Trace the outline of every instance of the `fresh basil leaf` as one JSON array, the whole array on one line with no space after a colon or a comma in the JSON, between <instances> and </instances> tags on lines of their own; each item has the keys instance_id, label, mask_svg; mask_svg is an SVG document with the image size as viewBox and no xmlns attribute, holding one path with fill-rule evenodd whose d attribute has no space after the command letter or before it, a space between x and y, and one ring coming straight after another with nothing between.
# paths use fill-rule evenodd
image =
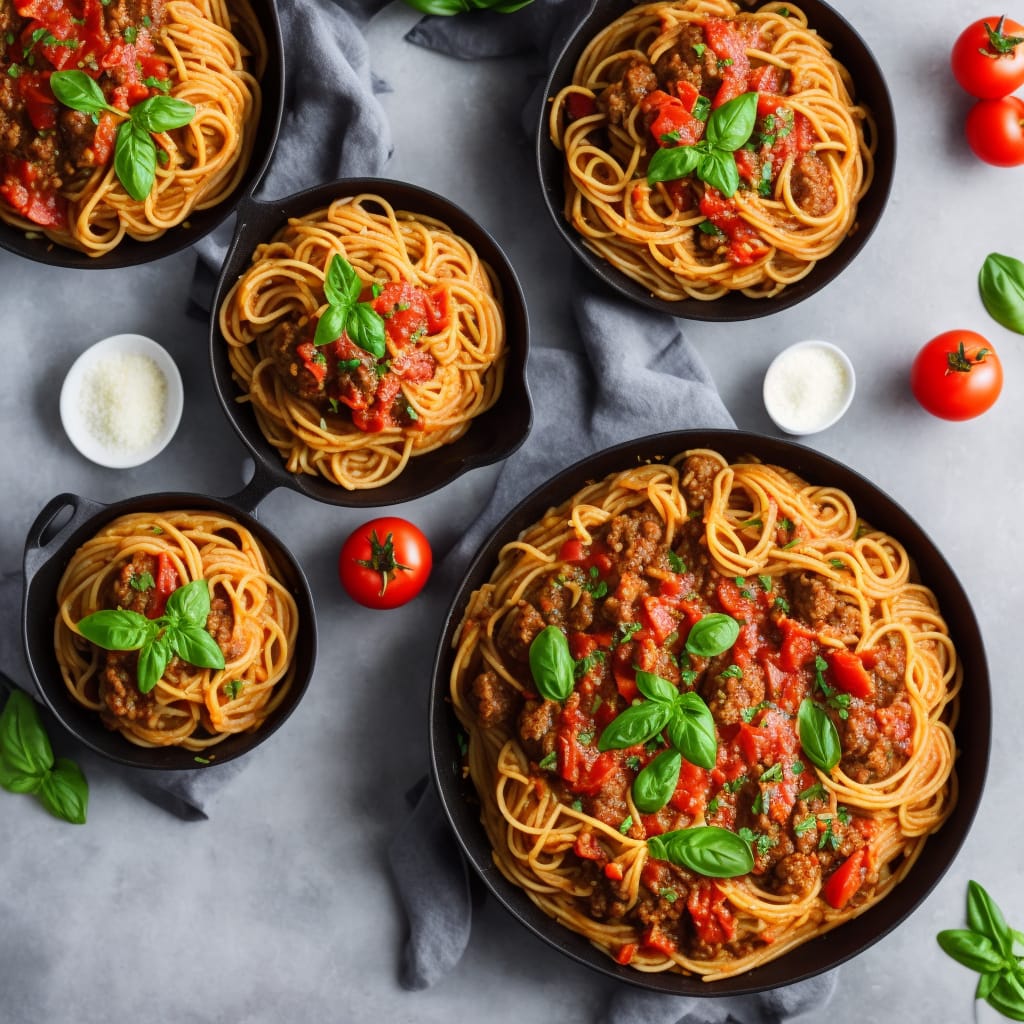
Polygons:
<instances>
[{"instance_id":1,"label":"fresh basil leaf","mask_svg":"<svg viewBox=\"0 0 1024 1024\"><path fill-rule=\"evenodd\" d=\"M225 665L224 654L212 636L201 626L185 624L175 629L169 629L167 635L168 642L171 648L180 658L194 666L213 669L223 669Z\"/></svg>"},{"instance_id":2,"label":"fresh basil leaf","mask_svg":"<svg viewBox=\"0 0 1024 1024\"><path fill-rule=\"evenodd\" d=\"M682 758L680 752L669 749L660 753L640 771L633 783L632 792L634 803L639 810L645 813L654 813L662 808L673 795L678 784Z\"/></svg>"},{"instance_id":3,"label":"fresh basil leaf","mask_svg":"<svg viewBox=\"0 0 1024 1024\"><path fill-rule=\"evenodd\" d=\"M157 158L155 144L149 132L133 120L126 120L118 129L115 146L114 164L117 177L132 198L140 202L145 201L151 191L155 178Z\"/></svg>"},{"instance_id":4,"label":"fresh basil leaf","mask_svg":"<svg viewBox=\"0 0 1024 1024\"><path fill-rule=\"evenodd\" d=\"M1024 334L1024 263L1014 257L993 253L986 257L979 274L979 289L984 306L991 316L1003 326L1015 332Z\"/></svg>"},{"instance_id":5,"label":"fresh basil leaf","mask_svg":"<svg viewBox=\"0 0 1024 1024\"><path fill-rule=\"evenodd\" d=\"M54 816L74 824L84 824L86 820L89 793L88 784L81 770L75 762L65 758L60 758L52 771L47 773L38 791L39 798L44 807Z\"/></svg>"},{"instance_id":6,"label":"fresh basil leaf","mask_svg":"<svg viewBox=\"0 0 1024 1024\"><path fill-rule=\"evenodd\" d=\"M358 303L353 307L346 326L347 332L354 343L378 359L383 359L387 353L385 324L383 318L375 311L370 303Z\"/></svg>"},{"instance_id":7,"label":"fresh basil leaf","mask_svg":"<svg viewBox=\"0 0 1024 1024\"><path fill-rule=\"evenodd\" d=\"M758 96L757 92L747 92L730 100L713 111L708 118L704 138L716 149L724 151L733 152L743 146L751 136L756 122Z\"/></svg>"},{"instance_id":8,"label":"fresh basil leaf","mask_svg":"<svg viewBox=\"0 0 1024 1024\"><path fill-rule=\"evenodd\" d=\"M809 698L805 698L801 703L798 713L798 727L801 746L810 760L825 772L830 773L840 761L842 752L838 733L832 720L821 706Z\"/></svg>"},{"instance_id":9,"label":"fresh basil leaf","mask_svg":"<svg viewBox=\"0 0 1024 1024\"><path fill-rule=\"evenodd\" d=\"M969 927L974 931L988 938L1004 956L1013 957L1013 934L1000 909L984 888L972 879L968 883L967 902L967 919Z\"/></svg>"},{"instance_id":10,"label":"fresh basil leaf","mask_svg":"<svg viewBox=\"0 0 1024 1024\"><path fill-rule=\"evenodd\" d=\"M155 636L159 628L156 622L138 613L122 609L115 610L102 610L85 617L77 623L78 632L95 645L106 650L117 651L137 650Z\"/></svg>"},{"instance_id":11,"label":"fresh basil leaf","mask_svg":"<svg viewBox=\"0 0 1024 1024\"><path fill-rule=\"evenodd\" d=\"M324 284L324 291L329 303L343 307L347 314L358 301L363 287L361 278L349 262L339 253L334 253L328 266Z\"/></svg>"},{"instance_id":12,"label":"fresh basil leaf","mask_svg":"<svg viewBox=\"0 0 1024 1024\"><path fill-rule=\"evenodd\" d=\"M49 84L58 101L69 108L89 114L98 114L108 109L107 102L99 85L85 72L78 70L55 71L50 75Z\"/></svg>"},{"instance_id":13,"label":"fresh basil leaf","mask_svg":"<svg viewBox=\"0 0 1024 1024\"><path fill-rule=\"evenodd\" d=\"M739 171L733 153L723 150L713 149L701 154L697 168L698 176L708 184L715 188L728 198L734 195L740 183Z\"/></svg>"},{"instance_id":14,"label":"fresh basil leaf","mask_svg":"<svg viewBox=\"0 0 1024 1024\"><path fill-rule=\"evenodd\" d=\"M25 693L16 690L8 697L0 717L0 756L14 772L32 776L41 775L53 765L52 749L35 704Z\"/></svg>"},{"instance_id":15,"label":"fresh basil leaf","mask_svg":"<svg viewBox=\"0 0 1024 1024\"><path fill-rule=\"evenodd\" d=\"M676 180L687 177L697 169L700 154L695 146L679 146L668 148L659 148L652 156L648 166L647 177L648 184L654 184L658 182Z\"/></svg>"},{"instance_id":16,"label":"fresh basil leaf","mask_svg":"<svg viewBox=\"0 0 1024 1024\"><path fill-rule=\"evenodd\" d=\"M975 1000L987 1000L987 998L999 980L999 974L995 972L982 973L979 977L975 992Z\"/></svg>"},{"instance_id":17,"label":"fresh basil leaf","mask_svg":"<svg viewBox=\"0 0 1024 1024\"><path fill-rule=\"evenodd\" d=\"M672 702L680 695L676 686L659 676L639 669L636 673L637 688L644 696L652 700L666 702Z\"/></svg>"},{"instance_id":18,"label":"fresh basil leaf","mask_svg":"<svg viewBox=\"0 0 1024 1024\"><path fill-rule=\"evenodd\" d=\"M196 108L192 104L170 96L153 96L132 107L130 113L131 120L149 132L165 132L188 125L195 118Z\"/></svg>"},{"instance_id":19,"label":"fresh basil leaf","mask_svg":"<svg viewBox=\"0 0 1024 1024\"><path fill-rule=\"evenodd\" d=\"M673 712L673 705L659 701L646 701L627 708L611 721L601 734L598 744L599 750L623 749L644 743L660 733L668 724Z\"/></svg>"},{"instance_id":20,"label":"fresh basil leaf","mask_svg":"<svg viewBox=\"0 0 1024 1024\"><path fill-rule=\"evenodd\" d=\"M944 952L958 962L978 972L998 971L1005 966L1004 958L989 938L970 929L947 929L939 932L936 936L938 943Z\"/></svg>"},{"instance_id":21,"label":"fresh basil leaf","mask_svg":"<svg viewBox=\"0 0 1024 1024\"><path fill-rule=\"evenodd\" d=\"M529 661L532 677L539 693L546 699L561 702L568 698L574 688L574 661L571 655L566 637L562 630L557 626L549 625L539 632L531 643L529 650Z\"/></svg>"},{"instance_id":22,"label":"fresh basil leaf","mask_svg":"<svg viewBox=\"0 0 1024 1024\"><path fill-rule=\"evenodd\" d=\"M731 648L739 636L739 623L730 616L722 613L709 613L694 624L684 645L689 653L703 657L713 657Z\"/></svg>"},{"instance_id":23,"label":"fresh basil leaf","mask_svg":"<svg viewBox=\"0 0 1024 1024\"><path fill-rule=\"evenodd\" d=\"M668 725L668 735L671 743L687 760L698 766L709 770L714 768L717 761L717 736L714 718L702 698L696 692L689 692L680 696L673 707L673 713Z\"/></svg>"},{"instance_id":24,"label":"fresh basil leaf","mask_svg":"<svg viewBox=\"0 0 1024 1024\"><path fill-rule=\"evenodd\" d=\"M408 5L421 13L430 15L449 16L466 12L471 9L464 0L404 0Z\"/></svg>"},{"instance_id":25,"label":"fresh basil leaf","mask_svg":"<svg viewBox=\"0 0 1024 1024\"><path fill-rule=\"evenodd\" d=\"M337 305L328 305L318 320L314 338L314 346L319 347L329 344L339 339L344 332L349 310Z\"/></svg>"},{"instance_id":26,"label":"fresh basil leaf","mask_svg":"<svg viewBox=\"0 0 1024 1024\"><path fill-rule=\"evenodd\" d=\"M1019 976L1020 968L1012 969L1005 969L999 973L998 979L986 998L987 1002L1007 1018L1017 1021L1024 1021L1024 980Z\"/></svg>"},{"instance_id":27,"label":"fresh basil leaf","mask_svg":"<svg viewBox=\"0 0 1024 1024\"><path fill-rule=\"evenodd\" d=\"M0 787L12 793L34 793L38 790L46 775L46 771L35 773L28 773L19 770L10 765L4 756L0 755Z\"/></svg>"},{"instance_id":28,"label":"fresh basil leaf","mask_svg":"<svg viewBox=\"0 0 1024 1024\"><path fill-rule=\"evenodd\" d=\"M210 612L210 591L208 582L204 579L198 579L175 589L167 599L165 609L165 617L172 621L177 620L197 626L204 627Z\"/></svg>"},{"instance_id":29,"label":"fresh basil leaf","mask_svg":"<svg viewBox=\"0 0 1024 1024\"><path fill-rule=\"evenodd\" d=\"M722 878L736 877L749 873L755 864L750 844L735 833L717 826L697 826L652 837L646 840L651 857L685 867L707 877Z\"/></svg>"},{"instance_id":30,"label":"fresh basil leaf","mask_svg":"<svg viewBox=\"0 0 1024 1024\"><path fill-rule=\"evenodd\" d=\"M152 691L161 678L172 655L170 644L166 634L153 639L140 650L136 672L138 689L144 694Z\"/></svg>"}]
</instances>

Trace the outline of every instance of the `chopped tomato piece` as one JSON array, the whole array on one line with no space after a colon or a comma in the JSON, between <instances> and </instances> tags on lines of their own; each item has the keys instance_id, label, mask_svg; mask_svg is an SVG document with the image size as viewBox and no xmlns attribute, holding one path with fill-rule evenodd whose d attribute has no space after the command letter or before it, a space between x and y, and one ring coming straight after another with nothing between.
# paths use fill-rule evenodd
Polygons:
<instances>
[{"instance_id":1,"label":"chopped tomato piece","mask_svg":"<svg viewBox=\"0 0 1024 1024\"><path fill-rule=\"evenodd\" d=\"M599 754L592 764L579 771L577 781L573 788L575 792L587 795L596 795L604 788L619 770L618 760L614 752L606 751Z\"/></svg>"},{"instance_id":2,"label":"chopped tomato piece","mask_svg":"<svg viewBox=\"0 0 1024 1024\"><path fill-rule=\"evenodd\" d=\"M779 94L782 90L782 72L776 65L766 64L750 70L747 81L748 90L760 93Z\"/></svg>"},{"instance_id":3,"label":"chopped tomato piece","mask_svg":"<svg viewBox=\"0 0 1024 1024\"><path fill-rule=\"evenodd\" d=\"M641 100L641 109L646 115L655 115L650 126L650 134L659 145L693 145L701 139L704 132L705 124L690 113L683 101L660 90L654 90ZM666 143L665 136L671 137Z\"/></svg>"},{"instance_id":4,"label":"chopped tomato piece","mask_svg":"<svg viewBox=\"0 0 1024 1024\"><path fill-rule=\"evenodd\" d=\"M816 634L806 629L794 619L784 618L778 623L782 634L782 642L779 660L780 666L784 671L791 672L798 671L801 667L814 658L816 649Z\"/></svg>"},{"instance_id":5,"label":"chopped tomato piece","mask_svg":"<svg viewBox=\"0 0 1024 1024\"><path fill-rule=\"evenodd\" d=\"M179 586L180 582L178 574L169 555L165 552L160 552L157 557L157 570L153 596L149 603L146 612L148 618L152 619L159 618L164 612L167 599Z\"/></svg>"},{"instance_id":6,"label":"chopped tomato piece","mask_svg":"<svg viewBox=\"0 0 1024 1024\"><path fill-rule=\"evenodd\" d=\"M666 933L655 923L646 928L641 937L641 944L643 948L670 955L676 951L676 943L672 937Z\"/></svg>"},{"instance_id":7,"label":"chopped tomato piece","mask_svg":"<svg viewBox=\"0 0 1024 1024\"><path fill-rule=\"evenodd\" d=\"M746 50L747 46L742 36L731 21L712 17L705 22L704 30L708 45L718 58L722 76L721 83L711 105L716 108L747 91L747 83L750 65Z\"/></svg>"},{"instance_id":8,"label":"chopped tomato piece","mask_svg":"<svg viewBox=\"0 0 1024 1024\"><path fill-rule=\"evenodd\" d=\"M569 121L574 121L594 114L597 110L595 98L582 93L573 92L569 94L566 100L566 115Z\"/></svg>"},{"instance_id":9,"label":"chopped tomato piece","mask_svg":"<svg viewBox=\"0 0 1024 1024\"><path fill-rule=\"evenodd\" d=\"M663 644L667 638L678 629L678 620L669 607L664 604L657 597L647 596L642 599L644 625L652 632L656 644Z\"/></svg>"},{"instance_id":10,"label":"chopped tomato piece","mask_svg":"<svg viewBox=\"0 0 1024 1024\"><path fill-rule=\"evenodd\" d=\"M636 672L633 666L634 649L636 645L631 641L617 646L612 659L612 669L617 688L621 696L630 704L640 695L636 683Z\"/></svg>"},{"instance_id":11,"label":"chopped tomato piece","mask_svg":"<svg viewBox=\"0 0 1024 1024\"><path fill-rule=\"evenodd\" d=\"M710 773L705 769L693 764L684 758L681 765L678 783L669 803L675 809L696 818L704 813L707 803L707 798L710 787Z\"/></svg>"},{"instance_id":12,"label":"chopped tomato piece","mask_svg":"<svg viewBox=\"0 0 1024 1024\"><path fill-rule=\"evenodd\" d=\"M314 378L319 385L327 375L327 365L325 356L317 350L312 341L307 341L299 344L296 348L296 353L302 361L304 367Z\"/></svg>"},{"instance_id":13,"label":"chopped tomato piece","mask_svg":"<svg viewBox=\"0 0 1024 1024\"><path fill-rule=\"evenodd\" d=\"M624 875L621 865L616 862L610 862L604 866L604 873L607 878L614 881L620 881L623 879Z\"/></svg>"},{"instance_id":14,"label":"chopped tomato piece","mask_svg":"<svg viewBox=\"0 0 1024 1024\"><path fill-rule=\"evenodd\" d=\"M831 672L832 678L836 686L852 696L865 700L873 699L875 693L874 682L857 653L845 650L834 650L826 656Z\"/></svg>"},{"instance_id":15,"label":"chopped tomato piece","mask_svg":"<svg viewBox=\"0 0 1024 1024\"><path fill-rule=\"evenodd\" d=\"M580 539L570 538L561 545L558 556L560 561L577 562L583 561L586 557L586 548Z\"/></svg>"},{"instance_id":16,"label":"chopped tomato piece","mask_svg":"<svg viewBox=\"0 0 1024 1024\"><path fill-rule=\"evenodd\" d=\"M835 909L843 909L861 886L864 876L865 849L862 847L849 856L829 877L823 885L822 894L827 903Z\"/></svg>"},{"instance_id":17,"label":"chopped tomato piece","mask_svg":"<svg viewBox=\"0 0 1024 1024\"><path fill-rule=\"evenodd\" d=\"M626 943L621 946L615 956L615 961L621 965L627 965L631 962L637 951L637 943Z\"/></svg>"},{"instance_id":18,"label":"chopped tomato piece","mask_svg":"<svg viewBox=\"0 0 1024 1024\"><path fill-rule=\"evenodd\" d=\"M725 902L725 895L712 880L701 879L690 891L687 901L687 908L695 924L697 933L701 940L709 944L718 944L730 940L735 935L735 922L732 912Z\"/></svg>"},{"instance_id":19,"label":"chopped tomato piece","mask_svg":"<svg viewBox=\"0 0 1024 1024\"><path fill-rule=\"evenodd\" d=\"M594 833L588 830L579 832L573 847L573 852L577 857L601 863L607 862L608 857L607 853L599 843Z\"/></svg>"}]
</instances>

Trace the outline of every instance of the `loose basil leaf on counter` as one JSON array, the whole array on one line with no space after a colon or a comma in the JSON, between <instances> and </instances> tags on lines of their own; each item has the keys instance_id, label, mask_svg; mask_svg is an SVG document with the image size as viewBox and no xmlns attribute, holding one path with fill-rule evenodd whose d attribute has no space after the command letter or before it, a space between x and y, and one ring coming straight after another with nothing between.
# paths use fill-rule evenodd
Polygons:
<instances>
[{"instance_id":1,"label":"loose basil leaf on counter","mask_svg":"<svg viewBox=\"0 0 1024 1024\"><path fill-rule=\"evenodd\" d=\"M54 816L74 824L84 824L86 820L89 792L87 782L79 766L67 758L59 758L53 770L44 777L38 792L38 797L45 808Z\"/></svg>"},{"instance_id":2,"label":"loose basil leaf on counter","mask_svg":"<svg viewBox=\"0 0 1024 1024\"><path fill-rule=\"evenodd\" d=\"M801 703L798 713L798 728L801 745L810 760L825 772L830 772L840 761L842 752L838 732L832 720L821 706L809 698L805 698Z\"/></svg>"},{"instance_id":3,"label":"loose basil leaf on counter","mask_svg":"<svg viewBox=\"0 0 1024 1024\"><path fill-rule=\"evenodd\" d=\"M693 691L677 696L673 709L673 714L667 728L670 741L691 763L709 770L714 768L717 760L717 736L714 718L702 698Z\"/></svg>"},{"instance_id":4,"label":"loose basil leaf on counter","mask_svg":"<svg viewBox=\"0 0 1024 1024\"><path fill-rule=\"evenodd\" d=\"M1013 956L1014 936L1001 911L983 887L973 880L968 882L967 915L968 924L972 930L988 938L1005 956Z\"/></svg>"},{"instance_id":5,"label":"loose basil leaf on counter","mask_svg":"<svg viewBox=\"0 0 1024 1024\"><path fill-rule=\"evenodd\" d=\"M978 972L999 971L1004 965L1004 957L995 947L991 939L970 929L949 929L938 933L937 940L943 951L963 965Z\"/></svg>"},{"instance_id":6,"label":"loose basil leaf on counter","mask_svg":"<svg viewBox=\"0 0 1024 1024\"><path fill-rule=\"evenodd\" d=\"M700 657L712 657L722 653L732 647L739 635L739 623L730 616L722 613L710 613L695 623L690 632L685 645L687 651Z\"/></svg>"},{"instance_id":7,"label":"loose basil leaf on counter","mask_svg":"<svg viewBox=\"0 0 1024 1024\"><path fill-rule=\"evenodd\" d=\"M561 702L568 698L574 688L574 661L570 653L566 636L558 626L549 625L539 632L531 643L529 650L529 662L532 677L539 693L546 699Z\"/></svg>"},{"instance_id":8,"label":"loose basil leaf on counter","mask_svg":"<svg viewBox=\"0 0 1024 1024\"><path fill-rule=\"evenodd\" d=\"M603 731L598 742L598 750L623 749L646 742L660 733L672 719L673 707L672 703L653 700L630 706L613 719Z\"/></svg>"},{"instance_id":9,"label":"loose basil leaf on counter","mask_svg":"<svg viewBox=\"0 0 1024 1024\"><path fill-rule=\"evenodd\" d=\"M735 833L717 826L698 826L650 837L647 841L648 849L652 857L685 867L707 877L722 878L736 877L749 873L755 864L751 845Z\"/></svg>"},{"instance_id":10,"label":"loose basil leaf on counter","mask_svg":"<svg viewBox=\"0 0 1024 1024\"><path fill-rule=\"evenodd\" d=\"M47 810L55 816L76 824L85 823L88 798L88 785L76 763L64 758L58 759L55 765L51 745L34 702L22 692L16 690L8 698L0 715L0 787L14 793L35 794Z\"/></svg>"},{"instance_id":11,"label":"loose basil leaf on counter","mask_svg":"<svg viewBox=\"0 0 1024 1024\"><path fill-rule=\"evenodd\" d=\"M655 813L663 807L673 795L678 784L682 757L678 750L669 749L660 753L640 771L633 783L632 792L634 803L639 810L645 813Z\"/></svg>"},{"instance_id":12,"label":"loose basil leaf on counter","mask_svg":"<svg viewBox=\"0 0 1024 1024\"><path fill-rule=\"evenodd\" d=\"M986 997L987 1002L1005 1016L1015 1021L1024 1021L1024 970L1019 964L1014 968L1006 968L998 974L996 981Z\"/></svg>"},{"instance_id":13,"label":"loose basil leaf on counter","mask_svg":"<svg viewBox=\"0 0 1024 1024\"><path fill-rule=\"evenodd\" d=\"M1012 257L992 252L985 260L979 274L979 290L986 309L993 318L1003 326L1018 333L1024 334L1024 262Z\"/></svg>"}]
</instances>

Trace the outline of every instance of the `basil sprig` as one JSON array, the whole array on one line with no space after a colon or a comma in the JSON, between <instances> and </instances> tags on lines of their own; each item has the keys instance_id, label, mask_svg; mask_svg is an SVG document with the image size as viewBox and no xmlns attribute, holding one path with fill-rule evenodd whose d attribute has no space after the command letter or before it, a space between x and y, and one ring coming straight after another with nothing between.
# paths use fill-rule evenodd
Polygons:
<instances>
[{"instance_id":1,"label":"basil sprig","mask_svg":"<svg viewBox=\"0 0 1024 1024\"><path fill-rule=\"evenodd\" d=\"M817 766L828 774L840 761L842 753L841 745L837 729L831 718L821 705L806 697L801 703L798 713L798 728L801 745L808 758Z\"/></svg>"},{"instance_id":2,"label":"basil sprig","mask_svg":"<svg viewBox=\"0 0 1024 1024\"><path fill-rule=\"evenodd\" d=\"M314 345L319 347L337 340L343 333L347 333L352 342L378 359L386 357L386 334L384 320L373 308L372 303L358 301L363 287L362 280L349 262L340 253L335 253L328 265L324 283L325 296L329 305L319 318L314 338Z\"/></svg>"},{"instance_id":3,"label":"basil sprig","mask_svg":"<svg viewBox=\"0 0 1024 1024\"><path fill-rule=\"evenodd\" d=\"M684 178L695 172L699 179L717 189L726 197L733 196L740 184L740 174L733 154L747 142L753 132L756 123L758 94L754 92L747 92L730 100L713 111L708 118L703 138L694 144L659 149L652 155L647 172L647 180L650 184Z\"/></svg>"},{"instance_id":4,"label":"basil sprig","mask_svg":"<svg viewBox=\"0 0 1024 1024\"><path fill-rule=\"evenodd\" d=\"M665 749L640 771L635 780L632 789L633 800L637 808L644 813L654 813L661 809L672 797L678 784L682 760L682 754L676 749Z\"/></svg>"},{"instance_id":5,"label":"basil sprig","mask_svg":"<svg viewBox=\"0 0 1024 1024\"><path fill-rule=\"evenodd\" d=\"M118 651L138 650L137 682L140 692L147 693L155 687L172 656L176 654L185 662L201 668L223 669L225 665L224 655L217 643L205 628L210 611L210 592L207 580L199 579L178 588L167 598L164 614L154 620L126 609L102 610L85 617L77 623L78 631L88 640L105 650Z\"/></svg>"},{"instance_id":6,"label":"basil sprig","mask_svg":"<svg viewBox=\"0 0 1024 1024\"><path fill-rule=\"evenodd\" d=\"M939 932L936 937L941 948L951 957L980 975L974 998L987 1001L993 1008L1012 1020L1024 1021L1024 934L1008 925L997 904L980 884L972 880L968 882L967 905L967 929L950 929Z\"/></svg>"},{"instance_id":7,"label":"basil sprig","mask_svg":"<svg viewBox=\"0 0 1024 1024\"><path fill-rule=\"evenodd\" d=\"M685 867L707 877L728 878L744 875L750 872L755 864L751 844L732 831L716 826L697 826L651 837L646 841L651 857Z\"/></svg>"},{"instance_id":8,"label":"basil sprig","mask_svg":"<svg viewBox=\"0 0 1024 1024\"><path fill-rule=\"evenodd\" d=\"M574 689L574 672L575 662L570 653L566 636L560 628L553 625L548 625L536 635L529 648L529 661L532 677L539 693L546 699L561 702L567 699Z\"/></svg>"},{"instance_id":9,"label":"basil sprig","mask_svg":"<svg viewBox=\"0 0 1024 1024\"><path fill-rule=\"evenodd\" d=\"M189 124L196 114L196 108L190 103L165 95L151 97L137 104L126 112L108 104L99 85L82 70L54 71L49 78L54 96L64 105L74 110L95 116L109 111L123 119L118 127L115 144L114 163L115 173L127 192L137 201L144 201L150 193L155 179L157 150L151 134L173 130Z\"/></svg>"},{"instance_id":10,"label":"basil sprig","mask_svg":"<svg viewBox=\"0 0 1024 1024\"><path fill-rule=\"evenodd\" d=\"M8 697L0 717L0 786L9 792L34 794L52 815L75 824L85 824L89 793L87 781L76 763L66 758L55 758L46 732L33 701L21 691L15 691Z\"/></svg>"},{"instance_id":11,"label":"basil sprig","mask_svg":"<svg viewBox=\"0 0 1024 1024\"><path fill-rule=\"evenodd\" d=\"M739 623L730 616L722 613L710 613L696 622L689 633L685 645L687 652L703 657L713 657L724 652L733 646L739 635Z\"/></svg>"},{"instance_id":12,"label":"basil sprig","mask_svg":"<svg viewBox=\"0 0 1024 1024\"><path fill-rule=\"evenodd\" d=\"M1024 334L1024 263L1013 257L992 252L986 257L979 274L979 289L984 306L993 319L1010 330Z\"/></svg>"},{"instance_id":13,"label":"basil sprig","mask_svg":"<svg viewBox=\"0 0 1024 1024\"><path fill-rule=\"evenodd\" d=\"M407 4L422 13L431 15L450 16L477 10L490 10L500 13L512 13L528 5L533 0L406 0Z\"/></svg>"}]
</instances>

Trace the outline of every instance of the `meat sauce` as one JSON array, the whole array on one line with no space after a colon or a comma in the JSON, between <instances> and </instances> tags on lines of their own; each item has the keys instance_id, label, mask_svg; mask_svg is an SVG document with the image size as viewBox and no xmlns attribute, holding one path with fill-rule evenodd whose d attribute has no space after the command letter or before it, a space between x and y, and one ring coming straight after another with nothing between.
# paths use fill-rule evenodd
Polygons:
<instances>
[{"instance_id":1,"label":"meat sauce","mask_svg":"<svg viewBox=\"0 0 1024 1024\"><path fill-rule=\"evenodd\" d=\"M637 840L704 822L736 831L752 843L755 884L779 894L806 895L821 882L828 901L830 876L854 872L857 889L847 886L843 901L866 900L875 879L866 849L873 825L842 806L833 809L800 745L795 717L802 700L813 697L836 724L842 747L841 769L857 782L872 782L896 772L910 755L911 711L904 685L907 653L899 642L854 654L834 641L856 642L860 616L825 577L799 572L774 577L728 578L716 572L707 553L699 516L678 529L672 549L665 545L662 521L651 506L615 516L593 534L592 544L568 540L560 551L561 571L533 584L501 626L497 640L506 667L524 686L526 698L491 671L480 672L470 685L469 702L482 728L505 727L518 737L536 778L572 806ZM741 956L751 951L752 940L737 935L732 914L717 883L682 867L649 857L643 872L639 901L631 907L601 835L585 829L570 852L580 876L591 884L589 913L598 920L623 920L637 927L640 947L700 957ZM631 818L627 798L638 772L668 745L663 737L624 750L598 750L602 731L639 697L636 670L654 673L683 691L696 690L713 713L718 740L717 760L711 771L683 761L677 788L661 810ZM562 704L535 696L527 657L532 639L549 624L565 631L575 664L575 689ZM690 655L684 645L692 625L711 612L729 614L741 624L734 647L711 659ZM718 465L697 454L683 468L690 508L702 508ZM799 537L799 523L780 527L779 544ZM624 947L621 962L628 962L634 951Z\"/></svg>"},{"instance_id":2,"label":"meat sauce","mask_svg":"<svg viewBox=\"0 0 1024 1024\"><path fill-rule=\"evenodd\" d=\"M630 58L619 77L593 100L576 93L566 113L571 121L600 110L611 125L623 125L639 107L638 123L646 132L649 149L695 144L703 138L708 112L747 92L758 93L757 120L749 141L734 153L742 187L770 197L786 161L792 161L791 189L795 202L809 217L826 217L836 206L837 198L828 167L813 148L815 135L807 117L785 105L791 85L787 71L749 59L748 50L759 47L759 28L753 23L709 17L704 22L683 25L678 42L652 62L638 55ZM692 176L663 184L673 207L685 211L698 208L706 220L694 230L695 249L711 262L724 258L738 267L754 263L769 253L769 247L739 214L736 201Z\"/></svg>"},{"instance_id":3,"label":"meat sauce","mask_svg":"<svg viewBox=\"0 0 1024 1024\"><path fill-rule=\"evenodd\" d=\"M168 92L170 85L168 65L154 53L164 13L164 0L5 0L0 6L0 201L24 219L47 228L65 228L68 214L61 191L112 160L118 117L107 111L94 118L59 105L48 82L53 71L81 70L97 82L110 106L126 111L148 97Z\"/></svg>"},{"instance_id":4,"label":"meat sauce","mask_svg":"<svg viewBox=\"0 0 1024 1024\"><path fill-rule=\"evenodd\" d=\"M283 320L270 333L268 344L277 374L291 393L312 404L322 413L347 414L355 428L365 432L378 432L390 427L419 428L424 426L402 392L402 384L429 381L437 374L437 362L422 341L446 329L450 321L448 291L442 288L429 290L401 281L384 284L375 296L372 292L364 296L383 319L391 355L381 361L354 343L346 333L327 345L315 346L316 318L300 324Z\"/></svg>"},{"instance_id":5,"label":"meat sauce","mask_svg":"<svg viewBox=\"0 0 1024 1024\"><path fill-rule=\"evenodd\" d=\"M106 607L124 609L155 619L164 613L167 598L182 584L172 562L164 553L156 556L143 552L138 552L121 564L109 587ZM137 676L138 653L134 651L101 651L104 663L99 675L99 700L104 704L103 717L109 720L126 719L157 728L159 716L155 691L144 693L139 690ZM235 636L234 617L230 601L219 587L214 587L206 627L227 660L238 658L244 650L244 640ZM182 685L199 670L173 655L167 665L162 677Z\"/></svg>"}]
</instances>

